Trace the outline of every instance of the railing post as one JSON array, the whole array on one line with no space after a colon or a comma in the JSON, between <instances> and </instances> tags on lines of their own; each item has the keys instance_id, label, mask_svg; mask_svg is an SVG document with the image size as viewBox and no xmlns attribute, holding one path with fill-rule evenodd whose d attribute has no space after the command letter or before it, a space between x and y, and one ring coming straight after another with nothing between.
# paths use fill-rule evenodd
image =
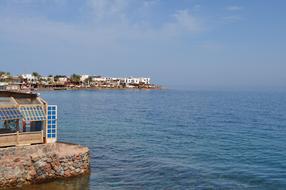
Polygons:
<instances>
[{"instance_id":1,"label":"railing post","mask_svg":"<svg viewBox=\"0 0 286 190\"><path fill-rule=\"evenodd\" d=\"M19 131L17 131L16 134L16 145L19 145Z\"/></svg>"},{"instance_id":2,"label":"railing post","mask_svg":"<svg viewBox=\"0 0 286 190\"><path fill-rule=\"evenodd\" d=\"M41 131L42 143L44 143L44 131L42 129Z\"/></svg>"}]
</instances>

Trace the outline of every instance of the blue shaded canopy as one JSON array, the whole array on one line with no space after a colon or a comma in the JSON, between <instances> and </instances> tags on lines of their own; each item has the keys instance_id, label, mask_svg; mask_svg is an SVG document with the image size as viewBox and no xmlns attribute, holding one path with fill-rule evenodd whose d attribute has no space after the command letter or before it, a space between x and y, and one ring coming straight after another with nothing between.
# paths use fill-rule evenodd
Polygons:
<instances>
[{"instance_id":1,"label":"blue shaded canopy","mask_svg":"<svg viewBox=\"0 0 286 190\"><path fill-rule=\"evenodd\" d=\"M46 120L46 117L44 109L42 106L30 106L28 107L20 107L20 111L23 116L24 120L27 121L41 121Z\"/></svg>"},{"instance_id":2,"label":"blue shaded canopy","mask_svg":"<svg viewBox=\"0 0 286 190\"><path fill-rule=\"evenodd\" d=\"M22 118L22 114L20 112L18 108L0 108L0 121L7 120L11 120L20 119Z\"/></svg>"}]
</instances>

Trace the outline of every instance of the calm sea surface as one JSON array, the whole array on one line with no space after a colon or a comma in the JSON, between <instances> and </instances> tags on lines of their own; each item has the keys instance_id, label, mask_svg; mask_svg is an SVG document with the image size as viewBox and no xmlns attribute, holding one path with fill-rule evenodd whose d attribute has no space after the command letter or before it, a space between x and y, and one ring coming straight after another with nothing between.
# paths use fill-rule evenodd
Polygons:
<instances>
[{"instance_id":1,"label":"calm sea surface","mask_svg":"<svg viewBox=\"0 0 286 190\"><path fill-rule=\"evenodd\" d=\"M35 186L27 189L51 189L55 190L68 189L209 189L286 189L286 92L210 92L165 90L159 91L99 90L101 91L70 91L42 92L41 95L48 100L50 104L58 104L59 114L59 140L81 144L89 147L91 151L91 175L70 180L54 182Z\"/></svg>"}]
</instances>

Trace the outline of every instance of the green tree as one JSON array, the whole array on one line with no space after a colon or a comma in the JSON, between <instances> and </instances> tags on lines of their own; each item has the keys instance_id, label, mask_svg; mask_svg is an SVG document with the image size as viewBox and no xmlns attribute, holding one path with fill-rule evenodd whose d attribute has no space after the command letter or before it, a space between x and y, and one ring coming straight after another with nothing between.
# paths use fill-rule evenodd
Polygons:
<instances>
[{"instance_id":1,"label":"green tree","mask_svg":"<svg viewBox=\"0 0 286 190\"><path fill-rule=\"evenodd\" d=\"M81 76L76 74L72 74L70 77L70 81L73 83L79 84L80 82L80 80Z\"/></svg>"},{"instance_id":2,"label":"green tree","mask_svg":"<svg viewBox=\"0 0 286 190\"><path fill-rule=\"evenodd\" d=\"M3 81L8 82L12 80L12 76L11 76L10 72L6 72L0 71L0 80Z\"/></svg>"},{"instance_id":3,"label":"green tree","mask_svg":"<svg viewBox=\"0 0 286 190\"><path fill-rule=\"evenodd\" d=\"M33 76L37 78L40 78L42 76L37 72L33 72L32 75Z\"/></svg>"},{"instance_id":4,"label":"green tree","mask_svg":"<svg viewBox=\"0 0 286 190\"><path fill-rule=\"evenodd\" d=\"M6 72L0 71L0 79L2 79L5 75Z\"/></svg>"},{"instance_id":5,"label":"green tree","mask_svg":"<svg viewBox=\"0 0 286 190\"><path fill-rule=\"evenodd\" d=\"M84 83L85 81L85 84L90 84L92 81L92 77L90 76L86 79L85 79Z\"/></svg>"},{"instance_id":6,"label":"green tree","mask_svg":"<svg viewBox=\"0 0 286 190\"><path fill-rule=\"evenodd\" d=\"M11 76L10 72L8 72L0 71L0 77L8 76L9 78Z\"/></svg>"}]
</instances>

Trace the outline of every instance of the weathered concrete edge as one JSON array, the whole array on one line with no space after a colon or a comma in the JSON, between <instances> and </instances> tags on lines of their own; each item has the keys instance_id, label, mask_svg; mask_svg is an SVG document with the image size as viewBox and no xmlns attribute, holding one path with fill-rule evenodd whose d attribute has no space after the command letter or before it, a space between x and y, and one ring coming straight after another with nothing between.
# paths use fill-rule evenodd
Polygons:
<instances>
[{"instance_id":1,"label":"weathered concrete edge","mask_svg":"<svg viewBox=\"0 0 286 190\"><path fill-rule=\"evenodd\" d=\"M44 144L28 146L18 147L13 147L0 149L0 188L7 188L18 187L29 184L34 184L46 182L58 179L68 178L82 175L89 174L90 170L90 153L89 148L78 145L67 143L56 143L54 144Z\"/></svg>"}]
</instances>

